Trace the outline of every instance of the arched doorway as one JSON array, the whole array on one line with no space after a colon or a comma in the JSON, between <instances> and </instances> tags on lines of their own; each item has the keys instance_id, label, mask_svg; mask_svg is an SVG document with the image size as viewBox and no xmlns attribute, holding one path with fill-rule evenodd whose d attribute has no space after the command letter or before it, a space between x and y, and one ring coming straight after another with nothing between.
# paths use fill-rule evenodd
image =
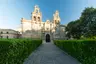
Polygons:
<instances>
[{"instance_id":1,"label":"arched doorway","mask_svg":"<svg viewBox=\"0 0 96 64\"><path fill-rule=\"evenodd\" d=\"M46 34L46 42L50 42L50 35L48 34Z\"/></svg>"}]
</instances>

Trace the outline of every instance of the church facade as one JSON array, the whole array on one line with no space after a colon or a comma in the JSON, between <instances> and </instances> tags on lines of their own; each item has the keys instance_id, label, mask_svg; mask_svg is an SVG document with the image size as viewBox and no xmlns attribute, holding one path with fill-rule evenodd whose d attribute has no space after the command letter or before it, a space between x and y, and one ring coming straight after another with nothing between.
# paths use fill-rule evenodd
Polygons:
<instances>
[{"instance_id":1,"label":"church facade","mask_svg":"<svg viewBox=\"0 0 96 64\"><path fill-rule=\"evenodd\" d=\"M41 20L43 19L42 14L39 7L36 5L34 8L34 10L31 14L31 20L28 20L24 18L21 19L21 26L22 38L29 38L44 39L51 39L49 40L58 39L65 39L65 26L60 24L61 19L60 18L59 13L57 10L53 15L53 19L51 20L47 20L44 22Z\"/></svg>"}]
</instances>

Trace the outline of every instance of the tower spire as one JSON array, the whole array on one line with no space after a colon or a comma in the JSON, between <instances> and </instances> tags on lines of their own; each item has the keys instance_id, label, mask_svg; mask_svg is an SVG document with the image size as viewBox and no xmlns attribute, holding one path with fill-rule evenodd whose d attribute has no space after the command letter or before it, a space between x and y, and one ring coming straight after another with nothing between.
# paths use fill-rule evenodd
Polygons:
<instances>
[{"instance_id":1,"label":"tower spire","mask_svg":"<svg viewBox=\"0 0 96 64\"><path fill-rule=\"evenodd\" d=\"M35 5L34 7L34 11L32 13L32 21L35 22L41 22L42 20L42 12L41 14L40 9L38 5Z\"/></svg>"},{"instance_id":2,"label":"tower spire","mask_svg":"<svg viewBox=\"0 0 96 64\"><path fill-rule=\"evenodd\" d=\"M56 9L55 14L53 14L53 20L55 24L59 24L61 19L60 18L58 9L57 11Z\"/></svg>"}]
</instances>

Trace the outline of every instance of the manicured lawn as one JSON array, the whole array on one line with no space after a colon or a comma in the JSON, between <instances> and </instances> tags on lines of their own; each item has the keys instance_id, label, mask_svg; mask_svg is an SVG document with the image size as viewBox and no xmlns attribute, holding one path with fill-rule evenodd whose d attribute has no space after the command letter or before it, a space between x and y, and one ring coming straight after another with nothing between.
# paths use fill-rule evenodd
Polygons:
<instances>
[{"instance_id":1,"label":"manicured lawn","mask_svg":"<svg viewBox=\"0 0 96 64\"><path fill-rule=\"evenodd\" d=\"M96 64L96 40L56 40L55 39L54 44L60 48L65 51L70 55L71 55L76 58L83 64Z\"/></svg>"},{"instance_id":2,"label":"manicured lawn","mask_svg":"<svg viewBox=\"0 0 96 64\"><path fill-rule=\"evenodd\" d=\"M32 50L33 52L41 43L42 45L42 40L38 40L24 39L0 39L0 64L23 64L24 60L24 59L28 57L31 52L32 54Z\"/></svg>"}]
</instances>

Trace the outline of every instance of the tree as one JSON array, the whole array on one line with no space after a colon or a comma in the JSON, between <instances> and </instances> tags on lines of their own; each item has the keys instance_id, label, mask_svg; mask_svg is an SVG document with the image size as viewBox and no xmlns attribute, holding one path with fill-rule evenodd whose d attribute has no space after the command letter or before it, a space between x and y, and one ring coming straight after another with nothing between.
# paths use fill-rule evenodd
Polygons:
<instances>
[{"instance_id":1,"label":"tree","mask_svg":"<svg viewBox=\"0 0 96 64\"><path fill-rule=\"evenodd\" d=\"M95 32L96 34L96 9L95 9L91 7L92 8L86 8L83 12L80 18L81 22L82 35L86 36L84 37L89 37L96 36Z\"/></svg>"},{"instance_id":2,"label":"tree","mask_svg":"<svg viewBox=\"0 0 96 64\"><path fill-rule=\"evenodd\" d=\"M78 39L79 39L81 35L81 30L79 25L81 24L79 24L80 20L76 20L74 21L73 21L69 23L68 24L66 28L67 34L67 35L70 39L72 37Z\"/></svg>"},{"instance_id":3,"label":"tree","mask_svg":"<svg viewBox=\"0 0 96 64\"><path fill-rule=\"evenodd\" d=\"M73 21L72 21L69 23L68 24L66 28L67 35L70 39L72 37L78 39L82 36L86 37L90 38L88 37L93 38L91 37L96 36L96 9L91 7L92 8L86 8L82 13L80 19Z\"/></svg>"}]
</instances>

